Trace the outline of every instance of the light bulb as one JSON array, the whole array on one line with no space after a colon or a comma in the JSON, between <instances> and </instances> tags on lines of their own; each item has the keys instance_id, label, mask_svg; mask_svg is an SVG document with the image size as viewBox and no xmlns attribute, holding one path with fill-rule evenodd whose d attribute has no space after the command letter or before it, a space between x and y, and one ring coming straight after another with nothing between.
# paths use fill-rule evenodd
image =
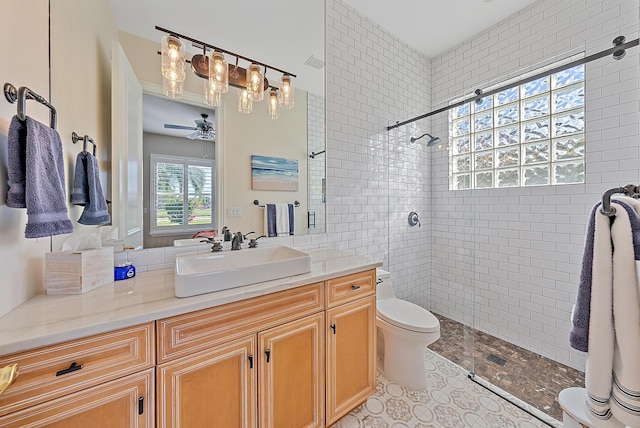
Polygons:
<instances>
[{"instance_id":1,"label":"light bulb","mask_svg":"<svg viewBox=\"0 0 640 428\"><path fill-rule=\"evenodd\" d=\"M264 99L264 87L263 85L264 77L262 73L260 65L256 64L252 64L247 68L246 77L246 86L248 93L252 100L256 101L260 101Z\"/></svg>"},{"instance_id":2,"label":"light bulb","mask_svg":"<svg viewBox=\"0 0 640 428\"><path fill-rule=\"evenodd\" d=\"M219 52L214 52L211 56L209 63L209 71L210 69L209 80L210 84L215 92L222 93L228 92L229 86L228 64L223 54Z\"/></svg>"},{"instance_id":3,"label":"light bulb","mask_svg":"<svg viewBox=\"0 0 640 428\"><path fill-rule=\"evenodd\" d=\"M279 107L279 102L277 93L275 89L271 89L269 97L269 117L273 120L278 119L280 110Z\"/></svg>"},{"instance_id":4,"label":"light bulb","mask_svg":"<svg viewBox=\"0 0 640 428\"><path fill-rule=\"evenodd\" d=\"M185 46L177 37L170 35L162 37L162 49L161 53L162 57L161 64L161 69L163 77L174 81L184 81L186 77Z\"/></svg>"},{"instance_id":5,"label":"light bulb","mask_svg":"<svg viewBox=\"0 0 640 428\"><path fill-rule=\"evenodd\" d=\"M291 76L287 75L283 75L281 79L281 85L279 93L279 103L282 108L289 109L293 108L295 99L294 93L294 89L291 83Z\"/></svg>"},{"instance_id":6,"label":"light bulb","mask_svg":"<svg viewBox=\"0 0 640 428\"><path fill-rule=\"evenodd\" d=\"M241 90L239 98L238 107L238 111L242 113L251 113L252 111L252 100L250 95L247 89L246 88Z\"/></svg>"},{"instance_id":7,"label":"light bulb","mask_svg":"<svg viewBox=\"0 0 640 428\"><path fill-rule=\"evenodd\" d=\"M221 104L221 93L215 90L215 85L212 85L209 80L204 80L205 98L205 104L215 107L219 107Z\"/></svg>"}]
</instances>

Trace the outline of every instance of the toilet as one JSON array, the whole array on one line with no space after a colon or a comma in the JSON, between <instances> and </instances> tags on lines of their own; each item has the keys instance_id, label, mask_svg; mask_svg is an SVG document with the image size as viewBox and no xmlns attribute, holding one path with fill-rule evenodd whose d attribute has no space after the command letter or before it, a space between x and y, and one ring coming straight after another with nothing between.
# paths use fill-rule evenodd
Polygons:
<instances>
[{"instance_id":1,"label":"toilet","mask_svg":"<svg viewBox=\"0 0 640 428\"><path fill-rule=\"evenodd\" d=\"M390 272L377 268L377 337L378 341L377 358L377 365L380 372L391 381L411 389L426 389L425 358L425 347L440 338L440 325L438 319L431 313L418 305L396 298L392 288Z\"/></svg>"}]
</instances>

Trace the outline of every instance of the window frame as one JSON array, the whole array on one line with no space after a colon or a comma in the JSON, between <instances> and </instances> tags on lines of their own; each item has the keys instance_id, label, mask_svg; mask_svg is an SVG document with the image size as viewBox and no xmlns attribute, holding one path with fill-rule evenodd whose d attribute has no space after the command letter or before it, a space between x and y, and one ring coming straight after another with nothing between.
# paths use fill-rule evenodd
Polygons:
<instances>
[{"instance_id":1,"label":"window frame","mask_svg":"<svg viewBox=\"0 0 640 428\"><path fill-rule=\"evenodd\" d=\"M475 190L548 186L570 184L583 184L585 180L585 163L586 130L584 117L586 109L586 68L583 63L504 90L484 98L482 103L477 104L472 101L451 109L448 115L448 123L450 139L449 162L449 190ZM557 120L571 114L577 114L577 121L582 120L582 131L566 134L556 134ZM555 100L558 94L570 89L582 91L578 98L582 101L577 105L557 112ZM547 70L551 70L575 60L576 56L500 83L486 89L487 92L538 74ZM547 121L548 136L525 141L525 129L528 124ZM525 118L525 103L547 98L548 105L546 113ZM575 145L580 153L558 159L556 147L557 143L577 137ZM581 78L566 84L555 84L554 78L570 69L581 67ZM577 177L582 179L563 181L558 179L557 168L577 168ZM515 132L517 142L499 145L500 131L510 129ZM508 108L514 108L516 120L498 125L499 111L504 111ZM506 173L517 171L517 184L500 185L500 173ZM526 85L546 79L547 88L527 95L525 91ZM498 99L500 95L515 90L516 94L515 99L499 104ZM491 143L479 149L476 136L490 136ZM490 118L490 126L479 130L476 127L480 117ZM455 127L468 118L468 132L459 133ZM535 155L535 149L540 149L545 160L531 159L531 154ZM546 170L546 177L542 176L545 182L539 182L541 177L536 177L534 173ZM490 185L478 183L481 175L491 180ZM510 164L503 166L498 153L503 153ZM477 160L485 155L483 160L491 166L479 167ZM466 97L451 101L451 105L463 101ZM468 151L459 152L459 148L468 145ZM455 114L464 110L469 110L463 114ZM461 183L467 184L467 187L460 187ZM480 138L479 143L485 142Z\"/></svg>"},{"instance_id":2,"label":"window frame","mask_svg":"<svg viewBox=\"0 0 640 428\"><path fill-rule=\"evenodd\" d=\"M217 217L217 208L215 196L217 180L216 173L216 164L215 159L194 158L151 153L150 156L150 178L149 183L150 187L149 216L150 220L149 235L154 236L178 235L205 230L216 229ZM189 181L188 170L188 166L211 167L211 193L205 194L211 197L211 223L185 224L173 226L157 226L158 213L157 204L157 164L162 162L182 165L184 169L185 173L183 177L183 206L184 212L188 212Z\"/></svg>"}]
</instances>

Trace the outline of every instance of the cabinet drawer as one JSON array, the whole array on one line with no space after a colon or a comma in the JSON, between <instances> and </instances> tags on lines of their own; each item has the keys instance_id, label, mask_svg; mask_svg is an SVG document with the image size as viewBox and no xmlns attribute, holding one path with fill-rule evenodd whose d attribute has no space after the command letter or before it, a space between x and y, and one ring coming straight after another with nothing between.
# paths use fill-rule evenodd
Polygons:
<instances>
[{"instance_id":1,"label":"cabinet drawer","mask_svg":"<svg viewBox=\"0 0 640 428\"><path fill-rule=\"evenodd\" d=\"M154 323L149 323L137 326L7 356L0 357L0 367L18 362L20 372L16 382L4 391L0 398L0 416L31 406L151 367L154 365Z\"/></svg>"},{"instance_id":2,"label":"cabinet drawer","mask_svg":"<svg viewBox=\"0 0 640 428\"><path fill-rule=\"evenodd\" d=\"M0 417L0 426L6 428L40 427L63 428L153 428L155 419L154 408L154 369L150 369L80 391L19 411Z\"/></svg>"},{"instance_id":3,"label":"cabinet drawer","mask_svg":"<svg viewBox=\"0 0 640 428\"><path fill-rule=\"evenodd\" d=\"M337 305L355 300L370 294L375 294L376 288L376 269L348 275L332 279L326 281L327 289L327 302L326 307L329 308Z\"/></svg>"},{"instance_id":4,"label":"cabinet drawer","mask_svg":"<svg viewBox=\"0 0 640 428\"><path fill-rule=\"evenodd\" d=\"M324 284L320 282L288 290L223 305L157 321L158 364L160 363L245 336L323 310L324 300Z\"/></svg>"}]
</instances>

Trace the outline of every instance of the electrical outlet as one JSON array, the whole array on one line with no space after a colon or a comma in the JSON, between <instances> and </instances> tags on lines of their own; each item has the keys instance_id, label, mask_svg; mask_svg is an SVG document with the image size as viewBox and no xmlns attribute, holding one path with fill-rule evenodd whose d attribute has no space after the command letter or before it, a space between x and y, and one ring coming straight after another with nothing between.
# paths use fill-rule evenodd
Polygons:
<instances>
[{"instance_id":1,"label":"electrical outlet","mask_svg":"<svg viewBox=\"0 0 640 428\"><path fill-rule=\"evenodd\" d=\"M227 210L227 217L241 217L242 215L242 209L239 207L228 207Z\"/></svg>"}]
</instances>

